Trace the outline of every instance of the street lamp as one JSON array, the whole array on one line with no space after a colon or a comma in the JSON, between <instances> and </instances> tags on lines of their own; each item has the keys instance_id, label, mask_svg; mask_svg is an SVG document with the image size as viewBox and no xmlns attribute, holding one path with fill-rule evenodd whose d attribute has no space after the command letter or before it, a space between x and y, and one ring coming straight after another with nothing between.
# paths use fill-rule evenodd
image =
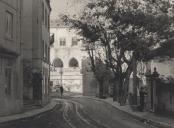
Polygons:
<instances>
[{"instance_id":1,"label":"street lamp","mask_svg":"<svg viewBox=\"0 0 174 128\"><path fill-rule=\"evenodd\" d=\"M63 72L63 66L61 66L60 69L59 74L60 74L61 86L63 86L62 78Z\"/></svg>"}]
</instances>

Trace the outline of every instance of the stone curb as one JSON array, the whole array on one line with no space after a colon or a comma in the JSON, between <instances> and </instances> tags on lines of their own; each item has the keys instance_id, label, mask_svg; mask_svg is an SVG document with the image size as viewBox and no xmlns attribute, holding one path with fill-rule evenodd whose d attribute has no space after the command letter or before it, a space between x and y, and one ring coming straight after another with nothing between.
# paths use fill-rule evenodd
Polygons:
<instances>
[{"instance_id":1,"label":"stone curb","mask_svg":"<svg viewBox=\"0 0 174 128\"><path fill-rule=\"evenodd\" d=\"M42 108L38 109L36 109L22 113L13 115L6 116L0 117L0 123L4 123L11 122L19 120L33 117L47 112L53 110L56 106L57 104L53 99L50 103Z\"/></svg>"},{"instance_id":2,"label":"stone curb","mask_svg":"<svg viewBox=\"0 0 174 128\"><path fill-rule=\"evenodd\" d=\"M98 100L96 101L101 101L108 104L117 109L131 116L135 119L139 121L145 123L143 124L147 124L155 127L162 128L174 128L174 126L172 126L166 123L153 120L142 117L139 116L128 112L121 109L115 106L114 106L106 101L104 100L92 97L82 96L89 99Z\"/></svg>"}]
</instances>

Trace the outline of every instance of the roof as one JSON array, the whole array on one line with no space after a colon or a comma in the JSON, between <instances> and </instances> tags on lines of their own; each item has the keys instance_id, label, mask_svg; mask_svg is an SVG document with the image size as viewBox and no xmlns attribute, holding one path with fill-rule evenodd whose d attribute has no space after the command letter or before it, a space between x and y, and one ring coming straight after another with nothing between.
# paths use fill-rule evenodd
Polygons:
<instances>
[{"instance_id":1,"label":"roof","mask_svg":"<svg viewBox=\"0 0 174 128\"><path fill-rule=\"evenodd\" d=\"M150 60L148 59L162 58L160 57L164 58L165 57L174 58L174 49L173 51L174 47L174 39L169 39L168 41L162 44L161 45L160 47L153 50L149 52L146 59Z\"/></svg>"},{"instance_id":2,"label":"roof","mask_svg":"<svg viewBox=\"0 0 174 128\"><path fill-rule=\"evenodd\" d=\"M50 28L55 28L60 27L58 28L63 27L68 27L70 26L66 25L67 24L60 19L55 19L57 20L51 20L50 23Z\"/></svg>"}]
</instances>

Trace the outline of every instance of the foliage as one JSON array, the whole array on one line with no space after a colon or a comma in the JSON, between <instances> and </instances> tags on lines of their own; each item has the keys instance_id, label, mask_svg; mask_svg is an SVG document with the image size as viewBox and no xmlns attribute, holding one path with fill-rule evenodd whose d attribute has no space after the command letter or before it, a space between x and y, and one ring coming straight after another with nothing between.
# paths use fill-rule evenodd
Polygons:
<instances>
[{"instance_id":1,"label":"foliage","mask_svg":"<svg viewBox=\"0 0 174 128\"><path fill-rule=\"evenodd\" d=\"M113 77L113 75L110 69L106 67L106 63L105 65L102 60L98 58L97 58L95 62L95 71L94 73L97 80L99 84L99 91L100 89L99 93L99 97L101 98L108 93L106 90L106 88L109 88L109 83Z\"/></svg>"},{"instance_id":2,"label":"foliage","mask_svg":"<svg viewBox=\"0 0 174 128\"><path fill-rule=\"evenodd\" d=\"M129 78L131 74L134 70L138 62L143 60L144 62L148 58L150 51L154 50L154 49L159 47L163 44L167 44L169 39L173 37L174 34L173 29L173 16L168 14L170 13L168 11L171 5L167 2L162 0L146 0L139 2L136 0L98 0L88 4L85 9L83 13L79 18L75 17L62 16L63 20L74 28L77 29L79 34L84 37L84 39L87 45L87 49L91 59L93 67L93 71L95 71L96 65L95 66L94 52L100 50L95 47L99 45L103 48L105 55L101 57L105 62L107 66L111 69L119 83L119 93L120 101L124 104L127 94L127 89ZM94 49L90 49L92 45Z\"/></svg>"},{"instance_id":3,"label":"foliage","mask_svg":"<svg viewBox=\"0 0 174 128\"><path fill-rule=\"evenodd\" d=\"M95 62L95 68L96 66L95 71L95 75L98 81L104 83L104 81L110 81L113 77L113 75L111 71L108 67L107 68L105 63L104 65L104 62L100 59L97 58Z\"/></svg>"}]
</instances>

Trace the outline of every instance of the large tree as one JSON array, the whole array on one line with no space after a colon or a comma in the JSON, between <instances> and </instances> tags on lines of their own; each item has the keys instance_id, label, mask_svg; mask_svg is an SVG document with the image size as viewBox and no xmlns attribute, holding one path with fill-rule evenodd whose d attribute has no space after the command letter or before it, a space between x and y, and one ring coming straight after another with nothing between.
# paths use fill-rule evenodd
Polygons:
<instances>
[{"instance_id":1,"label":"large tree","mask_svg":"<svg viewBox=\"0 0 174 128\"><path fill-rule=\"evenodd\" d=\"M130 75L134 72L134 76L136 77L136 66L139 61L147 59L148 54L152 49L156 47L166 43L173 35L173 30L172 26L173 18L169 15L168 11L170 7L168 2L161 0L156 1L154 0L139 1L135 0L96 0L96 1L89 3L86 7L83 13L80 17L76 18L75 17L71 18L64 16L64 21L68 22L74 28L78 29L79 34L83 36L86 42L87 46L91 46L96 47L96 45L100 45L103 49L104 54L106 55L102 58L105 60L107 66L113 71L115 78L118 82L118 84L114 86L114 100L116 100L118 95L120 104L125 104L127 94L127 90L129 82ZM88 48L89 55L92 56L94 51ZM94 58L90 58L93 64L93 68L95 68L95 62ZM133 84L136 85L136 83Z\"/></svg>"}]
</instances>

